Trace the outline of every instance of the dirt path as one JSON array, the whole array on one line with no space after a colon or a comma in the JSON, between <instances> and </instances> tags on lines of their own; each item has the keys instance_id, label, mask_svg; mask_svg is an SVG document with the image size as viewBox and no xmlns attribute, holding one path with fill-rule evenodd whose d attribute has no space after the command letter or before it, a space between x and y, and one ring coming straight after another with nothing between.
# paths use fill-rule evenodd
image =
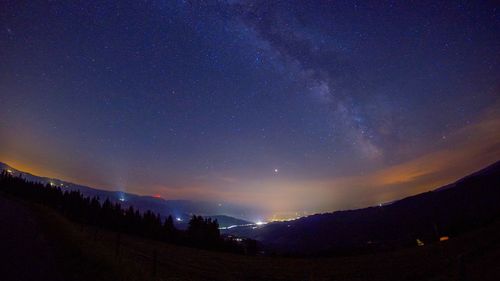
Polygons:
<instances>
[{"instance_id":1,"label":"dirt path","mask_svg":"<svg viewBox=\"0 0 500 281\"><path fill-rule=\"evenodd\" d=\"M29 280L62 280L61 276L55 262L54 253L50 245L44 236L32 210L17 201L8 199L0 194L0 279L6 281L14 280L18 281Z\"/></svg>"}]
</instances>

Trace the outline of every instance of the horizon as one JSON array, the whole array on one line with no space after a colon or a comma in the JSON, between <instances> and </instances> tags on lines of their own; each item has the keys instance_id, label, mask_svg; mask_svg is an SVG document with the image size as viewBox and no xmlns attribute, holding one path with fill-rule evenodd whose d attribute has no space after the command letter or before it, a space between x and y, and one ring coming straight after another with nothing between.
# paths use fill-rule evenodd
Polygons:
<instances>
[{"instance_id":1,"label":"horizon","mask_svg":"<svg viewBox=\"0 0 500 281\"><path fill-rule=\"evenodd\" d=\"M435 3L431 1L408 5L401 3L326 3L246 1L223 1L213 5L180 1L137 3L23 3L6 1L0 10L0 161L24 172L97 188L178 200L225 202L259 209L269 214L318 213L372 206L431 190L459 179L500 159L500 44L494 44L500 35L500 18L494 3Z\"/></svg>"},{"instance_id":2,"label":"horizon","mask_svg":"<svg viewBox=\"0 0 500 281\"><path fill-rule=\"evenodd\" d=\"M406 196L385 202L380 202L375 205L369 205L353 208L330 210L319 212L312 212L312 213L301 211L276 213L272 213L263 215L257 215L253 214L249 216L234 214L226 208L226 211L210 214L205 214L203 215L216 216L227 216L235 218L248 220L258 225L265 224L271 222L280 222L291 221L309 216L336 212L341 211L359 210L361 209L392 204L392 203L420 194L430 191L438 190L442 188L455 183L495 164L500 162L500 159L485 166L468 173L441 186L435 186L419 193L406 195ZM48 177L21 170L7 163L0 161L0 163L7 166L12 169L17 170L20 174L27 174L36 177L52 180L62 181L67 183L86 187L94 189L98 191L105 191L128 194L136 196L153 198L165 201L186 201L196 203L205 202L220 206L232 202L208 201L196 201L189 199L177 198L179 199L164 198L160 196L147 194L136 194L121 190L111 189L103 189L99 187L91 186L87 186L79 183L68 181L63 179ZM253 206L239 205L234 205L233 207L251 208ZM9 170L3 170L11 174L13 171ZM116 198L107 198L116 201ZM254 210L260 212L261 210ZM224 226L223 229L227 229Z\"/></svg>"}]
</instances>

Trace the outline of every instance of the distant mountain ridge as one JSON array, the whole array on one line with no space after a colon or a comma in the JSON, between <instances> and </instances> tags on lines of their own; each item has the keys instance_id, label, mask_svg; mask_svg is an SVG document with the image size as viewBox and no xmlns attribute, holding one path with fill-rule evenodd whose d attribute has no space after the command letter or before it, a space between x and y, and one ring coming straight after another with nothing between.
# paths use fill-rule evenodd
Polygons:
<instances>
[{"instance_id":1,"label":"distant mountain ridge","mask_svg":"<svg viewBox=\"0 0 500 281\"><path fill-rule=\"evenodd\" d=\"M500 219L500 161L450 184L431 191L408 197L385 205L354 210L340 211L309 216L294 221L270 223L259 227L239 227L228 229L226 233L255 239L260 241L271 251L296 253L325 254L352 253L354 248L364 252L374 249L388 249L416 245L416 238L425 243L439 240L441 236L453 237L470 230Z\"/></svg>"},{"instance_id":2,"label":"distant mountain ridge","mask_svg":"<svg viewBox=\"0 0 500 281\"><path fill-rule=\"evenodd\" d=\"M187 227L186 223L193 214L219 219L218 220L220 227L226 227L237 224L252 224L249 220L252 217L258 217L257 211L232 204L218 203L203 201L177 200L167 200L150 196L144 196L118 191L109 191L76 184L52 178L38 176L18 170L4 163L0 162L0 171L5 170L16 176L21 176L30 181L53 185L69 190L78 190L85 196L92 197L96 196L103 200L107 198L113 202L118 202L124 206L132 206L142 211L150 210L163 216L172 215L178 227L183 228Z\"/></svg>"},{"instance_id":3,"label":"distant mountain ridge","mask_svg":"<svg viewBox=\"0 0 500 281\"><path fill-rule=\"evenodd\" d=\"M426 243L436 241L442 236L453 237L467 231L487 224L500 218L500 161L452 183L431 191L412 196L383 205L354 210L339 211L308 216L293 221L269 223L265 225L256 226L248 221L210 211L222 207L215 203L180 200L169 200L114 191L106 191L78 185L54 179L40 177L19 171L5 164L0 162L0 170L9 170L15 175L21 175L28 180L49 183L71 190L80 190L85 196L99 196L102 200L107 197L126 206L129 204L142 210L150 209L163 215L171 214L175 217L180 228L184 227L191 214L198 214L218 219L221 227L225 227L224 233L259 240L267 251L313 254L322 254L353 253L357 250L364 252L374 249L387 249L415 245L417 239ZM227 227L241 224L241 227Z\"/></svg>"}]
</instances>

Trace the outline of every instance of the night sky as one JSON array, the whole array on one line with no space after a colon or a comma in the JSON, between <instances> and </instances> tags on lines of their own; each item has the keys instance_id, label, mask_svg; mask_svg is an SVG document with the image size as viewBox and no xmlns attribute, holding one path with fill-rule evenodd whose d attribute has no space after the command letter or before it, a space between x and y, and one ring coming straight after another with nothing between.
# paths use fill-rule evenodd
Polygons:
<instances>
[{"instance_id":1,"label":"night sky","mask_svg":"<svg viewBox=\"0 0 500 281\"><path fill-rule=\"evenodd\" d=\"M249 205L266 210L269 215L299 212L320 212L378 204L432 189L461 177L500 159L500 6L492 1L225 1L208 3L199 1L55 1L1 1L0 9L0 161L25 171L111 190L117 190L172 199L209 200Z\"/></svg>"}]
</instances>

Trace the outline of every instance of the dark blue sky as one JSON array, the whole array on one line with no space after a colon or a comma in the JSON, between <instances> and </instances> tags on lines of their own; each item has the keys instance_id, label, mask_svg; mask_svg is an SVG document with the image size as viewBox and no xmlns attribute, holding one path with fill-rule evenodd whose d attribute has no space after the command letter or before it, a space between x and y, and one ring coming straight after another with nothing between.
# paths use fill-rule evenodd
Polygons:
<instances>
[{"instance_id":1,"label":"dark blue sky","mask_svg":"<svg viewBox=\"0 0 500 281\"><path fill-rule=\"evenodd\" d=\"M500 11L495 1L225 1L208 3L195 1L80 1L3 1L0 6L0 160L29 171L105 188L145 194L159 194L166 198L206 199L255 205L275 212L320 211L356 207L387 201L429 189L463 175L500 158L500 129Z\"/></svg>"}]
</instances>

